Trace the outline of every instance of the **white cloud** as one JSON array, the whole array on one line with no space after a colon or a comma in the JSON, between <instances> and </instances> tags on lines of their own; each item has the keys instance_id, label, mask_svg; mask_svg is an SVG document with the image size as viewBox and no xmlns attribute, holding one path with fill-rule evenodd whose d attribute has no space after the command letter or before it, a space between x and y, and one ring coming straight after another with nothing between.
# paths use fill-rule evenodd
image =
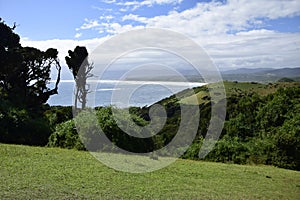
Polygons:
<instances>
[{"instance_id":1,"label":"white cloud","mask_svg":"<svg viewBox=\"0 0 300 200\"><path fill-rule=\"evenodd\" d=\"M148 22L148 18L144 17L141 17L137 15L131 14L127 14L129 15L126 15L122 17L122 21L131 20L141 22L146 24Z\"/></svg>"},{"instance_id":2,"label":"white cloud","mask_svg":"<svg viewBox=\"0 0 300 200\"><path fill-rule=\"evenodd\" d=\"M101 20L105 19L104 20L108 21L115 18L113 17L115 16L109 15L102 15L104 16L100 16L99 19Z\"/></svg>"},{"instance_id":3,"label":"white cloud","mask_svg":"<svg viewBox=\"0 0 300 200\"><path fill-rule=\"evenodd\" d=\"M88 52L92 52L95 48L109 38L109 36L101 38L96 38L84 40L69 40L57 39L38 41L31 40L28 38L21 38L21 42L22 46L29 46L37 48L44 51L48 49L49 48L54 48L58 49L59 53L59 55L58 56L62 65L66 65L65 62L65 58L68 54L68 50L73 50L77 46L84 46L87 48Z\"/></svg>"},{"instance_id":4,"label":"white cloud","mask_svg":"<svg viewBox=\"0 0 300 200\"><path fill-rule=\"evenodd\" d=\"M300 33L280 33L273 31L261 29L262 30L257 30L245 31L230 35L223 34L221 38L220 35L205 36L201 35L192 39L203 47L216 65L221 68L227 68L232 67L236 68L241 67L273 67L277 68L284 67L294 67L299 66L300 60L299 56L300 52ZM32 46L44 50L51 47L59 50L59 58L63 66L66 66L64 57L68 55L68 50L72 50L77 46L86 46L90 54L99 45L110 37L98 38L86 40L58 40L60 39L41 41L33 41L27 38L22 38L21 43L24 46ZM138 27L132 27L131 25L123 26L117 23L110 24L106 24L108 30L113 34L120 33ZM128 62L141 62L144 58L142 54L136 54L134 58L140 58L138 59L129 59ZM123 47L116 43L108 51L108 53L117 50L122 51ZM182 48L185 46L178 41L173 44L175 48ZM63 72L64 74L69 73L67 67ZM128 45L130 45L131 41L128 41ZM132 38L136 41L138 38ZM192 50L190 54L194 54ZM151 37L158 37L156 36L148 36Z\"/></svg>"},{"instance_id":5,"label":"white cloud","mask_svg":"<svg viewBox=\"0 0 300 200\"><path fill-rule=\"evenodd\" d=\"M282 17L289 17L297 15L300 15L300 1L294 0L287 1L265 0L254 0L250 1L246 0L230 0L226 3L216 2L215 1L202 3L198 3L195 7L181 12L173 11L165 15L158 16L147 18L141 16L130 14L124 16L122 20L134 20L145 24L149 27L169 28L189 35L190 36L196 36L203 33L216 34L225 33L229 31L237 31L246 30L255 26L259 26L263 24L262 18L276 19Z\"/></svg>"},{"instance_id":6,"label":"white cloud","mask_svg":"<svg viewBox=\"0 0 300 200\"><path fill-rule=\"evenodd\" d=\"M122 21L132 20L143 24L147 27L166 28L186 35L202 45L212 58L217 65L221 67L295 67L300 65L300 59L298 55L300 55L300 33L281 33L271 30L263 29L265 21L265 19L276 19L284 17L300 16L300 1L294 0L283 1L275 0L230 0L225 3L215 1L199 3L193 8L179 12L174 10L165 15L150 17L145 17L134 14L128 14L122 17Z\"/></svg>"},{"instance_id":7,"label":"white cloud","mask_svg":"<svg viewBox=\"0 0 300 200\"><path fill-rule=\"evenodd\" d=\"M56 39L40 41L35 41L31 40L28 38L21 38L21 42L22 46L28 46L37 48L44 51L48 49L49 48L54 48L58 50L59 52L58 56L60 63L62 67L61 78L66 80L71 79L73 79L72 75L67 67L65 60L65 57L68 56L68 50L73 50L77 46L85 46L90 54L96 49L98 45L102 44L103 42L109 38L109 36L106 37L90 39L86 40L70 40ZM51 77L56 77L56 70L52 70L54 71L51 71Z\"/></svg>"},{"instance_id":8,"label":"white cloud","mask_svg":"<svg viewBox=\"0 0 300 200\"><path fill-rule=\"evenodd\" d=\"M100 26L100 25L97 20L90 20L86 18L84 20L85 22L81 27L76 29L77 31L79 30L90 29L95 28Z\"/></svg>"},{"instance_id":9,"label":"white cloud","mask_svg":"<svg viewBox=\"0 0 300 200\"><path fill-rule=\"evenodd\" d=\"M198 38L197 40L205 49L216 64L220 67L236 67L234 68L243 67L272 67L276 68L285 67L299 67L300 63L300 59L298 55L300 54L300 33L280 33L268 30L250 30L252 31L240 32L234 35L224 35L221 37L215 36L208 38Z\"/></svg>"},{"instance_id":10,"label":"white cloud","mask_svg":"<svg viewBox=\"0 0 300 200\"><path fill-rule=\"evenodd\" d=\"M82 33L76 33L74 37L76 38L80 38L82 35Z\"/></svg>"},{"instance_id":11,"label":"white cloud","mask_svg":"<svg viewBox=\"0 0 300 200\"><path fill-rule=\"evenodd\" d=\"M124 8L120 8L119 11L124 12L128 11L128 9Z\"/></svg>"},{"instance_id":12,"label":"white cloud","mask_svg":"<svg viewBox=\"0 0 300 200\"><path fill-rule=\"evenodd\" d=\"M112 4L110 3L115 3L117 1L115 0L102 0L103 3Z\"/></svg>"},{"instance_id":13,"label":"white cloud","mask_svg":"<svg viewBox=\"0 0 300 200\"><path fill-rule=\"evenodd\" d=\"M101 24L105 29L106 32L112 34L117 34L125 32L136 29L143 28L145 27L143 26L134 26L130 24L122 25L119 23L113 22L115 23L103 23Z\"/></svg>"},{"instance_id":14,"label":"white cloud","mask_svg":"<svg viewBox=\"0 0 300 200\"><path fill-rule=\"evenodd\" d=\"M180 4L183 0L153 0L133 1L124 1L106 0L101 1L104 3L110 4L114 4L122 7L124 8L121 8L123 12L126 11L131 10L133 11L141 7L147 6L145 7L151 7L155 5L162 5L167 4L176 5Z\"/></svg>"},{"instance_id":15,"label":"white cloud","mask_svg":"<svg viewBox=\"0 0 300 200\"><path fill-rule=\"evenodd\" d=\"M262 29L266 19L275 19L283 17L289 17L300 15L300 1L294 0L285 1L267 0L254 0L250 1L242 0L230 0L224 3L214 1L210 2L199 3L193 8L188 9L181 12L176 11L172 11L165 15L150 17L145 17L130 13L122 17L120 21L116 21L113 15L104 15L99 18L107 21L101 23L97 20L91 20L85 19L85 23L77 30L86 29L95 29L101 33L106 33L113 35L135 29L148 27L163 28L169 29L184 34L192 39L204 48L219 67L289 67L295 67L300 65L300 33L280 33L275 31ZM43 50L50 47L57 48L60 52L60 58L63 62L68 50L73 49L78 45L87 46L90 52L103 41L109 37L104 38L98 38L80 41L74 40L62 40L32 41L23 38L22 44L36 47ZM106 3L122 4L123 6L133 8L141 5L145 6L157 4L172 3L180 3L181 1L162 0L150 1L145 0L140 2L134 1L125 2L115 1L106 1ZM126 23L131 20L144 24L137 26ZM113 48L118 49L122 48L116 44Z\"/></svg>"}]
</instances>

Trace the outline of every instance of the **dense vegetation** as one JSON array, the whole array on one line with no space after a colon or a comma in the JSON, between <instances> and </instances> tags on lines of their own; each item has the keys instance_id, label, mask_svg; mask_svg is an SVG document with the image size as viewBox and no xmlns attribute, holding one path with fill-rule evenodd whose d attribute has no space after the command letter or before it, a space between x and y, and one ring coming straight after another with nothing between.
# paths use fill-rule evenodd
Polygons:
<instances>
[{"instance_id":1,"label":"dense vegetation","mask_svg":"<svg viewBox=\"0 0 300 200\"><path fill-rule=\"evenodd\" d=\"M264 96L260 96L256 93L244 94L237 96L233 95L228 98L227 117L221 138L218 142L215 149L211 152L207 158L208 160L239 163L251 163L270 164L281 167L300 170L300 112L300 87L290 87L288 88L279 88L275 93Z\"/></svg>"},{"instance_id":2,"label":"dense vegetation","mask_svg":"<svg viewBox=\"0 0 300 200\"><path fill-rule=\"evenodd\" d=\"M45 146L48 142L48 138L55 128L53 127L57 124L71 118L72 114L69 112L63 114L58 112L64 112L64 108L58 111L54 117L51 113L56 108L50 108L46 103L50 96L58 93L58 87L60 79L61 68L58 57L58 50L51 48L44 51L31 47L23 47L20 43L20 37L14 31L16 24L13 27L7 26L0 17L0 142L17 144L38 145ZM74 52L69 51L69 55L66 59L69 68L73 73L77 88L76 98L84 108L85 102L85 96L87 92L86 85L86 78L90 76L89 72L92 66L86 59L88 54L85 47L76 47ZM50 80L55 78L53 70L57 70L55 86L52 88L49 87ZM80 71L80 67L84 60L84 64ZM49 75L52 70L52 77Z\"/></svg>"},{"instance_id":3,"label":"dense vegetation","mask_svg":"<svg viewBox=\"0 0 300 200\"><path fill-rule=\"evenodd\" d=\"M242 164L264 164L273 165L285 168L300 170L300 114L300 89L298 83L282 83L265 85L256 83L249 83L225 82L225 86L227 90L227 114L224 128L215 148L205 159L210 161L227 162ZM136 152L148 152L162 147L168 144L177 133L180 120L180 103L188 104L190 96L190 89L182 92L183 99L177 99L173 96L158 102L165 107L168 116L166 124L160 132L152 138L142 139L137 139L127 135L117 125L111 112L112 107L97 108L97 117L102 129L113 143L125 149ZM193 143L187 151L182 157L189 159L199 159L198 154L207 130L207 124L209 123L211 106L209 99L208 86L193 89L199 99L199 105L201 109L201 119L199 123L198 133ZM84 149L78 137L73 119L69 120L57 125L55 130L49 139L49 146ZM131 116L138 125L143 126L149 123L149 107L140 108L130 107Z\"/></svg>"},{"instance_id":4,"label":"dense vegetation","mask_svg":"<svg viewBox=\"0 0 300 200\"><path fill-rule=\"evenodd\" d=\"M57 49L50 48L45 51L30 47L22 47L20 43L20 37L13 32L15 27L8 27L0 18L0 142L36 145L43 145L47 144L50 133L49 127L47 123L47 119L43 114L46 108L45 104L50 96L57 93L60 76L60 72L61 68L57 57L58 53ZM48 84L50 80L50 69L57 69L57 78L54 89L49 88Z\"/></svg>"}]
</instances>

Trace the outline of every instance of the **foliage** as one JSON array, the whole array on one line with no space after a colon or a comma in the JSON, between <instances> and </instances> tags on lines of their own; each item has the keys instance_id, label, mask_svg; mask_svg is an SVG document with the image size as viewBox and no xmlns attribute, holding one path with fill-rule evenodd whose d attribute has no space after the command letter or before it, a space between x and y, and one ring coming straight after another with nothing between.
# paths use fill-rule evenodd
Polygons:
<instances>
[{"instance_id":1,"label":"foliage","mask_svg":"<svg viewBox=\"0 0 300 200\"><path fill-rule=\"evenodd\" d=\"M132 114L129 117L122 109L118 109L111 107L105 107L101 108L97 108L96 111L88 110L82 111L73 119L57 125L54 131L49 138L48 146L52 146L66 148L84 149L78 144L82 142L90 150L94 151L101 150L115 150L106 148L113 148L103 142L101 134L103 133L112 143L121 148L133 152L148 152L152 150L154 145L152 139L146 138L147 139L133 137L124 132L116 123L116 119L121 121L129 127L131 132L135 131L137 134L141 133L139 127L145 126L146 122L141 118L136 115ZM117 112L117 116L114 116L112 112L113 108ZM79 128L79 131L75 128Z\"/></svg>"},{"instance_id":2,"label":"foliage","mask_svg":"<svg viewBox=\"0 0 300 200\"><path fill-rule=\"evenodd\" d=\"M300 101L300 91L299 87L292 84L288 85L285 83L279 85L271 84L265 86L255 83L232 83L226 82L225 86L233 87L225 89L230 92L227 97L227 114L225 124L221 136L214 149L205 159L210 161L227 162L243 164L268 164L286 168L299 170L300 164L299 158L300 152L299 143L300 137L299 133ZM180 120L180 109L178 113L172 105L177 104L172 97L162 102L169 114L167 122L162 132L160 140L167 144L174 136L178 127L178 120ZM211 108L211 104L200 100L199 104L201 112L197 138L205 137L207 130L207 124L209 123ZM198 160L198 152L201 147L202 141L197 139L193 143L182 157L183 158L194 159ZM204 90L200 90L201 95L195 94L201 98L207 95ZM263 92L263 89L268 91L270 86L272 93Z\"/></svg>"},{"instance_id":3,"label":"foliage","mask_svg":"<svg viewBox=\"0 0 300 200\"><path fill-rule=\"evenodd\" d=\"M127 134L129 133L133 133L142 137L141 127L145 126L146 122L141 118L134 114L127 115L124 110L111 107L107 107L98 109L96 114L99 123L102 130L112 143L121 148L133 152L148 152L153 150L153 142L152 138L139 138ZM117 125L116 120L119 120ZM114 116L113 114L114 111Z\"/></svg>"},{"instance_id":4,"label":"foliage","mask_svg":"<svg viewBox=\"0 0 300 200\"><path fill-rule=\"evenodd\" d=\"M244 144L240 142L238 137L225 137L220 140L217 143L213 151L210 153L206 159L208 160L220 162L230 162L240 164L245 164L244 158L247 151L247 147Z\"/></svg>"},{"instance_id":5,"label":"foliage","mask_svg":"<svg viewBox=\"0 0 300 200\"><path fill-rule=\"evenodd\" d=\"M75 125L73 120L69 120L67 121L57 125L55 129L54 134L53 132L49 138L48 146L50 147L54 147L69 148L69 149L74 148L78 150L83 150L85 149L79 138L79 135L77 134Z\"/></svg>"},{"instance_id":6,"label":"foliage","mask_svg":"<svg viewBox=\"0 0 300 200\"><path fill-rule=\"evenodd\" d=\"M300 164L299 158L300 150L299 144L300 136L300 126L299 122L300 112L300 103L299 99L300 89L297 87L291 87L287 88L279 88L276 92L265 97L260 97L256 95L246 95L238 99L234 105L228 105L232 107L228 111L228 120L225 123L223 134L223 138L219 140L214 150L206 159L215 161L241 163L272 164L281 167L299 170Z\"/></svg>"},{"instance_id":7,"label":"foliage","mask_svg":"<svg viewBox=\"0 0 300 200\"><path fill-rule=\"evenodd\" d=\"M45 109L45 104L50 96L57 93L58 86L60 79L60 74L61 68L57 57L58 53L57 49L49 48L45 52L32 47L22 47L20 43L20 37L14 32L15 26L11 28L5 24L1 19L0 21L0 127L0 142L36 145L45 145L50 134L49 124L43 113ZM57 79L54 88L50 89L48 86L50 79L50 70L55 68L57 69Z\"/></svg>"},{"instance_id":8,"label":"foliage","mask_svg":"<svg viewBox=\"0 0 300 200\"><path fill-rule=\"evenodd\" d=\"M298 105L293 109L293 113L289 117L288 119L284 121L283 125L278 129L277 130L274 137L275 143L275 151L273 160L275 165L284 168L300 170L300 114L299 116L300 110L300 104L296 104Z\"/></svg>"},{"instance_id":9,"label":"foliage","mask_svg":"<svg viewBox=\"0 0 300 200\"><path fill-rule=\"evenodd\" d=\"M34 145L43 145L47 144L48 138L50 134L50 130L49 128L47 119L44 117L39 115L35 115L30 113L24 108L12 107L9 102L0 100L0 141L6 143L12 143Z\"/></svg>"},{"instance_id":10,"label":"foliage","mask_svg":"<svg viewBox=\"0 0 300 200\"><path fill-rule=\"evenodd\" d=\"M47 109L44 114L47 118L48 119L51 130L53 132L55 131L55 127L56 125L64 122L69 120L73 118L72 107L70 106L52 106Z\"/></svg>"},{"instance_id":11,"label":"foliage","mask_svg":"<svg viewBox=\"0 0 300 200\"><path fill-rule=\"evenodd\" d=\"M284 78L279 79L278 82L295 82L295 80L291 78L284 77Z\"/></svg>"},{"instance_id":12,"label":"foliage","mask_svg":"<svg viewBox=\"0 0 300 200\"><path fill-rule=\"evenodd\" d=\"M300 93L300 88L291 86L284 88L279 88L273 93L263 96L259 95L255 92L246 92L233 93L227 97L227 114L224 128L220 138L216 144L214 150L204 159L210 161L225 162L243 164L264 164L273 165L286 168L299 170L300 163L299 159L300 151L299 143L300 137L299 133ZM160 132L148 139L137 138L127 134L132 132L143 134L140 127L145 127L150 121L149 113L150 107L139 108L133 107L129 109L131 114L128 116L123 110L112 107L107 107L97 108L92 118L88 113L81 113L81 126L82 131L81 138L87 146L94 145L93 150L105 149L109 146L100 146L96 143L99 141L99 127L103 131L105 135L112 143L121 148L134 152L147 152L161 148L169 144L177 133L181 120L181 109L177 99L173 96L160 102L165 108L168 117L166 123ZM200 106L201 116L199 123L198 132L196 138L181 158L200 160L198 154L207 131L207 127L211 114L211 104L203 102ZM74 128L63 123L67 127L62 127L56 128L74 134ZM56 145L64 148L65 141L62 141L62 145ZM113 115L113 111L118 113L117 117ZM202 89L198 92L207 92ZM96 128L94 124L100 125ZM60 138L60 140L67 140L64 138ZM122 123L117 124L116 120Z\"/></svg>"},{"instance_id":13,"label":"foliage","mask_svg":"<svg viewBox=\"0 0 300 200\"><path fill-rule=\"evenodd\" d=\"M89 63L88 60L88 53L86 47L84 47L76 46L74 50L74 51L69 50L68 53L70 55L65 57L66 62L69 68L72 72L74 79L76 83L75 102L75 109L77 109L77 105L78 101L81 103L81 107L83 110L86 106L86 96L88 92L87 83L87 79L92 76L91 71L93 67L93 64Z\"/></svg>"},{"instance_id":14,"label":"foliage","mask_svg":"<svg viewBox=\"0 0 300 200\"><path fill-rule=\"evenodd\" d=\"M61 67L60 67L57 56L58 52L56 49L50 48L45 51L41 51L32 47L22 47L19 42L19 36L13 32L13 29L7 26L4 22L0 21L0 79L1 97L10 101L15 105L33 109L34 107L38 107L47 101L50 96L57 93L58 86ZM50 69L53 67L58 70L58 75L55 87L52 89L48 88L47 85L50 79Z\"/></svg>"},{"instance_id":15,"label":"foliage","mask_svg":"<svg viewBox=\"0 0 300 200\"><path fill-rule=\"evenodd\" d=\"M198 160L199 154L203 141L203 137L201 135L198 139L194 140L194 141L189 147L182 157L182 158L187 159L191 159Z\"/></svg>"}]
</instances>

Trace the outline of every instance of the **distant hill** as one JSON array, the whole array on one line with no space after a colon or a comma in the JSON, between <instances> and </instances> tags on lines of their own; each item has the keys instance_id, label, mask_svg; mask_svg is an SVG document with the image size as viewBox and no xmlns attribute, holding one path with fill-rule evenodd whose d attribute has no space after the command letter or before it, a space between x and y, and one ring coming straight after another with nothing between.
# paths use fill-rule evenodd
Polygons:
<instances>
[{"instance_id":1,"label":"distant hill","mask_svg":"<svg viewBox=\"0 0 300 200\"><path fill-rule=\"evenodd\" d=\"M271 70L269 69L271 68L257 68L251 69L253 68L237 68L239 69L227 70L220 73L225 74L241 74L256 73L261 73L267 71Z\"/></svg>"},{"instance_id":2,"label":"distant hill","mask_svg":"<svg viewBox=\"0 0 300 200\"><path fill-rule=\"evenodd\" d=\"M300 68L284 68L280 69L268 68L257 68L253 69L247 68L238 68L240 69L229 70L221 72L222 76L224 80L235 81L241 81L245 82L248 81L269 82L273 82L278 80L282 78L291 78L295 80L299 80L300 74Z\"/></svg>"},{"instance_id":3,"label":"distant hill","mask_svg":"<svg viewBox=\"0 0 300 200\"><path fill-rule=\"evenodd\" d=\"M299 82L300 78L300 68L284 68L280 69L268 68L253 68L255 69L247 68L240 68L238 69L222 71L220 72L222 76L223 80L245 82L260 82L264 83L269 82L276 82L283 78L289 78ZM155 71L151 73L135 74L126 77L127 80L132 80L155 81L183 81L183 76L187 81L196 82L205 82L204 78L195 70L182 70L178 72L182 75L182 77L176 76L173 74L168 73L170 72L165 72ZM204 75L205 74L208 76L212 75L214 77L216 72L210 71L205 71Z\"/></svg>"}]
</instances>

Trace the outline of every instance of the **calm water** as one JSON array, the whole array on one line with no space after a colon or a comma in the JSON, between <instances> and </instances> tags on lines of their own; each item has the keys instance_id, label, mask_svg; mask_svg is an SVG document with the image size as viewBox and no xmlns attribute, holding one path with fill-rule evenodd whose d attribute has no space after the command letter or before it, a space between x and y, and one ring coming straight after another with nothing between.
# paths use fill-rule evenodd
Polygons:
<instances>
[{"instance_id":1,"label":"calm water","mask_svg":"<svg viewBox=\"0 0 300 200\"><path fill-rule=\"evenodd\" d=\"M106 80L104 81L98 82L93 92L90 93L90 101L87 103L96 106L100 106L115 105L119 107L136 106L142 107L143 106L150 105L173 94L188 88L204 85L204 83L196 83L174 82L158 82L136 81L124 81ZM60 105L67 106L72 105L73 99L74 82L70 81L62 81L59 86L59 94L51 96L47 102L51 105Z\"/></svg>"}]
</instances>

